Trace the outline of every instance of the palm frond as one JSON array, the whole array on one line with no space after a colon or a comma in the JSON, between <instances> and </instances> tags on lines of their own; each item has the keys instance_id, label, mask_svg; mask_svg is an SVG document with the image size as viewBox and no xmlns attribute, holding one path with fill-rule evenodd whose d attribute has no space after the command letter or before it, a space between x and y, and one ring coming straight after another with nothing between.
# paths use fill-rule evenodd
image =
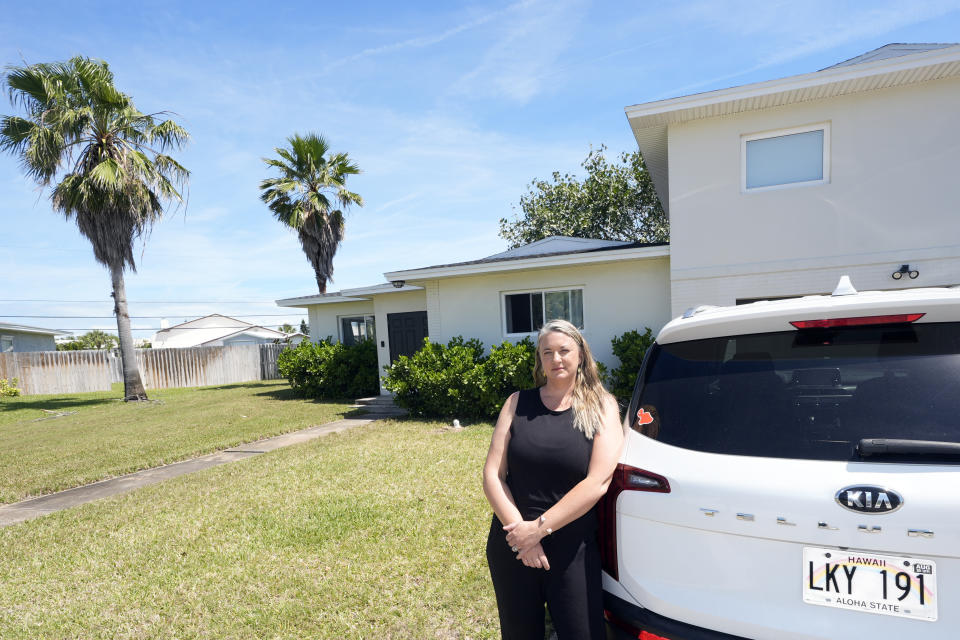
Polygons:
<instances>
[{"instance_id":1,"label":"palm frond","mask_svg":"<svg viewBox=\"0 0 960 640\"><path fill-rule=\"evenodd\" d=\"M161 154L154 155L154 164L157 170L163 174L171 176L174 181L184 185L188 180L190 175L190 171L180 164L169 155Z\"/></svg>"},{"instance_id":2,"label":"palm frond","mask_svg":"<svg viewBox=\"0 0 960 640\"><path fill-rule=\"evenodd\" d=\"M189 133L182 127L172 120L165 120L157 124L149 127L146 132L148 142L158 142L161 149L176 148L182 147L189 139Z\"/></svg>"},{"instance_id":3,"label":"palm frond","mask_svg":"<svg viewBox=\"0 0 960 640\"><path fill-rule=\"evenodd\" d=\"M49 74L48 69L49 65L35 65L26 67L18 67L12 66L8 67L4 78L7 85L9 97L12 103L19 106L30 114L35 114L42 106L50 101L52 86L48 78Z\"/></svg>"},{"instance_id":4,"label":"palm frond","mask_svg":"<svg viewBox=\"0 0 960 640\"><path fill-rule=\"evenodd\" d=\"M111 158L107 158L94 166L88 173L87 178L99 189L108 190L123 189L123 184L127 177L127 173L121 165L115 160Z\"/></svg>"},{"instance_id":5,"label":"palm frond","mask_svg":"<svg viewBox=\"0 0 960 640\"><path fill-rule=\"evenodd\" d=\"M15 116L4 116L0 122L0 150L5 151L10 151L14 153L19 154L30 139L34 124L29 120Z\"/></svg>"}]
</instances>

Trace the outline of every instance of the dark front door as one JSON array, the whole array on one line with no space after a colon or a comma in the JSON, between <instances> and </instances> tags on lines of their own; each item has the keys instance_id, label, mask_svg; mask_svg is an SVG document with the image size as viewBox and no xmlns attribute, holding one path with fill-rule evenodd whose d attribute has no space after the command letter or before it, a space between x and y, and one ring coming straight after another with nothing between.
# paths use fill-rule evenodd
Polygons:
<instances>
[{"instance_id":1,"label":"dark front door","mask_svg":"<svg viewBox=\"0 0 960 640\"><path fill-rule=\"evenodd\" d=\"M390 359L392 363L401 355L413 355L423 344L423 339L428 336L427 315L426 311L411 312L387 314L388 330L388 337L390 348Z\"/></svg>"}]
</instances>

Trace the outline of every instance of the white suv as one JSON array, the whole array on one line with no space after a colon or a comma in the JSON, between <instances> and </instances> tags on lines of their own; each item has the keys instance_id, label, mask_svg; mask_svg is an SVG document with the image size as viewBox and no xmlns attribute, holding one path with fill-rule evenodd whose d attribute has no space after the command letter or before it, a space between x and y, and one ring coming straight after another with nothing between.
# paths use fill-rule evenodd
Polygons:
<instances>
[{"instance_id":1,"label":"white suv","mask_svg":"<svg viewBox=\"0 0 960 640\"><path fill-rule=\"evenodd\" d=\"M601 503L605 604L609 637L680 640L738 638L782 640L852 638L943 639L960 637L960 291L946 288L857 293L844 277L833 295L690 310L664 327L646 356L629 409L625 450L608 495Z\"/></svg>"}]
</instances>

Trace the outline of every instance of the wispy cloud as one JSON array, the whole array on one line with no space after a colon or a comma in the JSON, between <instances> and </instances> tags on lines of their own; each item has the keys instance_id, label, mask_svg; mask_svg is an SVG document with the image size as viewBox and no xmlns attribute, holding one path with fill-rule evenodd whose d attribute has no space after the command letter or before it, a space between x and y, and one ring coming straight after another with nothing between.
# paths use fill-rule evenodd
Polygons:
<instances>
[{"instance_id":1,"label":"wispy cloud","mask_svg":"<svg viewBox=\"0 0 960 640\"><path fill-rule=\"evenodd\" d=\"M473 69L459 78L451 87L451 93L462 95L501 98L524 105L545 89L545 76L551 73L558 59L574 39L578 24L587 8L581 0L549 0L525 3L511 11L510 20L502 23L500 36L486 51L480 63Z\"/></svg>"},{"instance_id":2,"label":"wispy cloud","mask_svg":"<svg viewBox=\"0 0 960 640\"><path fill-rule=\"evenodd\" d=\"M523 0L499 10L493 11L446 29L438 33L423 35L375 47L367 48L357 53L331 61L323 67L322 73L327 73L354 62L367 58L394 53L408 49L419 49L438 44L462 33L489 23L499 18L512 13L534 3L534 0Z\"/></svg>"},{"instance_id":3,"label":"wispy cloud","mask_svg":"<svg viewBox=\"0 0 960 640\"><path fill-rule=\"evenodd\" d=\"M715 76L673 89L658 98L676 96L752 74L757 71L808 57L868 38L875 38L899 29L934 19L960 9L960 0L944 0L873 3L867 6L837 2L816 2L817 7L811 7L809 3L773 2L759 4L739 0L732 2L699 2L682 6L674 18L707 23L712 30L740 38L758 38L755 63L733 72Z\"/></svg>"}]
</instances>

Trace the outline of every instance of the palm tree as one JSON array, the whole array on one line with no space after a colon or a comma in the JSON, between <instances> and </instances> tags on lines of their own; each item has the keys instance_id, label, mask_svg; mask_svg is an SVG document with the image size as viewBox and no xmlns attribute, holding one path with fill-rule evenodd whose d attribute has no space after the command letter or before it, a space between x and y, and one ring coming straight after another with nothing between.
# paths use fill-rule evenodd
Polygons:
<instances>
[{"instance_id":1,"label":"palm tree","mask_svg":"<svg viewBox=\"0 0 960 640\"><path fill-rule=\"evenodd\" d=\"M320 135L311 133L304 136L296 134L287 139L291 148L275 148L278 158L263 158L266 165L279 171L281 177L262 180L260 186L262 199L280 222L297 231L302 248L314 270L320 294L326 292L327 283L332 280L334 256L344 236L344 210L351 204L364 205L361 196L346 189L345 184L347 176L361 173L358 167L345 153L330 154L328 142Z\"/></svg>"},{"instance_id":2,"label":"palm tree","mask_svg":"<svg viewBox=\"0 0 960 640\"><path fill-rule=\"evenodd\" d=\"M124 284L124 269L136 270L132 245L161 217L165 202L182 203L181 193L190 173L164 151L184 146L190 135L171 119L165 119L167 113L144 114L137 110L130 97L118 91L107 63L77 56L66 62L7 67L5 79L11 102L25 113L0 119L0 149L17 155L26 174L44 187L51 187L52 207L76 223L81 233L91 242L96 260L108 268L112 281L114 308L118 326L126 400L147 399L135 356Z\"/></svg>"}]
</instances>

